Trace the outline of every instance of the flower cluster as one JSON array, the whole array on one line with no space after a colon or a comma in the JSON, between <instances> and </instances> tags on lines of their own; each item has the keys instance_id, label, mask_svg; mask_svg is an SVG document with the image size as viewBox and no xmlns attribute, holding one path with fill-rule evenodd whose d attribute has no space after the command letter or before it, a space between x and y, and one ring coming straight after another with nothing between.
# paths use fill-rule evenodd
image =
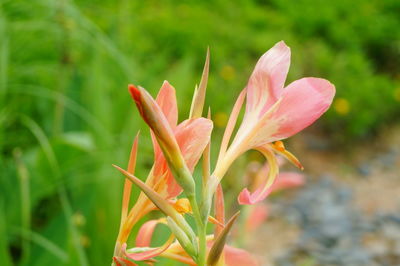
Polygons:
<instances>
[{"instance_id":1,"label":"flower cluster","mask_svg":"<svg viewBox=\"0 0 400 266\"><path fill-rule=\"evenodd\" d=\"M299 177L279 177L279 167L276 155L282 155L302 170L302 166L293 154L286 150L282 140L295 134L311 124L329 108L335 93L335 87L327 80L316 78L301 78L284 87L290 63L290 50L284 42L279 42L260 58L246 86L239 95L230 115L220 146L218 158L212 171L210 161L210 139L213 127L209 112L207 117L202 117L207 84L209 65L209 55L208 51L200 85L196 87L188 119L178 124L178 113L175 89L165 80L155 100L145 89L129 84L129 91L142 118L150 128L154 152L154 164L144 182L135 175L135 169L138 146L138 135L134 140L127 170L114 166L126 177L124 187L120 228L115 247L113 261L114 265L136 265L135 261L155 262L156 256L165 257L191 265L257 265L257 261L246 251L232 247L226 244L227 237L239 213L234 214L230 220L225 222L224 200L221 181L232 164L240 155L250 150L257 150L263 154L266 159L266 166L261 169L250 190L246 188L237 196L240 204L251 205L262 201L273 191L303 180ZM126 244L134 225L147 214L154 210L158 210L165 214L163 218L148 221L142 225L136 237L135 247L128 249ZM153 232L158 225L167 226L172 234L161 247L150 247ZM132 208L129 204L132 184L139 186L141 193ZM195 181L192 172L202 156L202 181ZM245 112L238 130L234 132L241 109L246 99ZM187 221L187 216L192 216L197 224L194 229ZM207 223L212 223L215 228L213 234L207 234ZM201 190L195 187L201 182Z\"/></svg>"}]
</instances>

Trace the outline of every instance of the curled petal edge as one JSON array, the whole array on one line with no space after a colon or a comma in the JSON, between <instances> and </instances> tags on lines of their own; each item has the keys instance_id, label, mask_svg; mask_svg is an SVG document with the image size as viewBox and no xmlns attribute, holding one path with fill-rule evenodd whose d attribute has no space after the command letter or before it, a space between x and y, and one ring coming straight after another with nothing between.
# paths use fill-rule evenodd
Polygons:
<instances>
[{"instance_id":1,"label":"curled petal edge","mask_svg":"<svg viewBox=\"0 0 400 266\"><path fill-rule=\"evenodd\" d=\"M278 162L273 152L268 146L262 146L257 148L266 158L269 164L269 171L265 181L263 185L252 193L246 188L241 191L238 197L238 203L242 205L251 205L261 201L265 199L272 191L272 185L279 173L279 169Z\"/></svg>"}]
</instances>

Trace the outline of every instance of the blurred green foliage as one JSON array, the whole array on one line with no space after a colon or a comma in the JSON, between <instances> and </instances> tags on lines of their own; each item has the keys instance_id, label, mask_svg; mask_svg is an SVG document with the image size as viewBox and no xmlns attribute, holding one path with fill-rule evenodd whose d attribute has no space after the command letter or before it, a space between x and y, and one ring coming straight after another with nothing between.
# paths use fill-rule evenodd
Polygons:
<instances>
[{"instance_id":1,"label":"blurred green foliage","mask_svg":"<svg viewBox=\"0 0 400 266\"><path fill-rule=\"evenodd\" d=\"M283 39L292 49L292 62L288 82L307 76L327 77L337 88L337 96L332 108L318 124L326 132L327 137L342 141L373 135L384 124L398 120L400 112L400 2L396 0L313 1L309 0L173 1L49 0L3 1L0 6L0 265L13 265L13 261L20 265L104 265L109 263L119 223L122 177L111 168L110 163L126 164L131 142L138 129L142 129L138 175L146 176L152 157L147 130L136 113L126 90L128 83L140 84L155 94L164 79L168 79L177 89L181 120L186 116L195 83L199 83L206 47L210 45L212 58L207 102L221 119L230 109L237 94L244 87L257 59L276 42Z\"/></svg>"}]
</instances>

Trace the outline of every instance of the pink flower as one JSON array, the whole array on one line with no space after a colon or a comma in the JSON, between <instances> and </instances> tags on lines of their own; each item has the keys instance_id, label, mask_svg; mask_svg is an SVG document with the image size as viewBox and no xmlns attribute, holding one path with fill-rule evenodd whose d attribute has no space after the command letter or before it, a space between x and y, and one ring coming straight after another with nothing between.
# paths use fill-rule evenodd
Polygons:
<instances>
[{"instance_id":1,"label":"pink flower","mask_svg":"<svg viewBox=\"0 0 400 266\"><path fill-rule=\"evenodd\" d=\"M290 49L281 41L264 54L258 62L246 86L237 99L227 125L222 141L220 151L214 171L210 176L210 137L213 125L211 120L202 117L209 67L209 52L207 57L199 87L195 89L189 119L178 124L178 110L176 102L175 90L168 82L164 81L156 100L143 88L129 85L129 90L141 116L150 128L154 151L154 164L145 182L134 175L138 146L138 136L134 142L127 170L114 165L126 178L124 189L120 229L115 248L113 260L116 265L135 265L136 260L146 263L156 262L153 258L161 256L189 264L221 265L255 265L259 264L247 252L227 246L227 238L239 213L234 214L225 224L223 192L220 182L230 166L240 155L251 149L259 150L265 157L267 162L260 172L250 183L252 193L247 188L242 191L238 198L240 204L253 204L262 200L274 191L303 184L303 176L298 174L283 174L276 180L280 172L276 154L282 155L298 167L303 168L295 156L285 149L282 140L295 134L311 124L329 108L335 93L335 87L326 80L315 78L304 78L293 82L286 87L284 85L290 62ZM136 240L136 247L127 250L127 241L135 223L146 214L158 208L167 217L146 222L139 230ZM168 226L172 232L169 238L161 247L150 247L155 227L161 223ZM202 203L199 208L196 198L196 185L192 172L203 153L203 174L201 196ZM267 216L267 209L254 207L250 222L245 228L252 230L261 224ZM129 203L132 183L138 186L142 191L133 207L129 210ZM232 141L231 137L245 99L246 107L243 119ZM190 212L196 220L197 236L184 216ZM216 226L214 235L206 236L206 220L213 222ZM215 193L215 218L209 216L213 194ZM176 199L183 190L187 198Z\"/></svg>"},{"instance_id":2,"label":"pink flower","mask_svg":"<svg viewBox=\"0 0 400 266\"><path fill-rule=\"evenodd\" d=\"M146 122L150 124L155 156L154 164L145 182L150 187L164 199L169 201L174 199L182 192L182 188L177 182L174 177L161 150L160 146L156 139L157 138L161 139L163 145L170 147L174 152L171 158L178 158L181 164L185 164L190 172L193 172L194 168L198 162L204 149L209 141L213 125L211 120L204 118L200 118L185 120L177 126L178 113L175 90L166 80L162 86L155 101L144 89L138 90L132 84L129 88L132 95L137 104L140 114ZM151 211L157 209L148 197L143 193L141 193L135 204L123 219L117 241L116 250L116 254L120 254L121 247L127 240L133 227L139 219ZM127 212L131 184L129 180L125 185L126 191L123 202L123 212ZM135 140L135 152L130 155L136 158L137 140Z\"/></svg>"},{"instance_id":3,"label":"pink flower","mask_svg":"<svg viewBox=\"0 0 400 266\"><path fill-rule=\"evenodd\" d=\"M193 189L193 180L187 180L191 178L185 175L185 171L192 172L209 140L213 126L212 121L205 118L199 118L186 120L177 125L178 112L176 102L175 90L166 80L161 88L156 100L142 88L130 85L129 89L142 117L152 130L152 136L155 153L155 162L150 179L145 182L154 186L160 181L164 184L155 189L158 193L168 198L176 197L182 190L181 186L187 184L188 190ZM175 171L175 178L173 175L170 170ZM171 163L170 165L166 164L168 159ZM169 158L164 158L166 153ZM169 169L172 165L174 169ZM176 181L180 182L179 186Z\"/></svg>"},{"instance_id":4,"label":"pink flower","mask_svg":"<svg viewBox=\"0 0 400 266\"><path fill-rule=\"evenodd\" d=\"M258 61L245 89L246 93L246 108L243 120L234 139L229 147L223 145L214 174L220 181L234 160L243 153L251 149L259 150L266 157L270 169L267 180L263 186L250 193L247 189L243 190L239 197L240 204L253 204L262 200L270 193L269 189L279 172L275 153L280 153L299 166L301 166L295 157L285 149L281 141L297 133L310 125L324 113L330 106L335 93L335 86L325 79L309 77L296 80L284 88L284 83L290 66L290 49L282 40L264 54ZM229 123L224 138L229 139L240 109L242 93L238 100L239 104L236 104L230 118L233 122Z\"/></svg>"}]
</instances>

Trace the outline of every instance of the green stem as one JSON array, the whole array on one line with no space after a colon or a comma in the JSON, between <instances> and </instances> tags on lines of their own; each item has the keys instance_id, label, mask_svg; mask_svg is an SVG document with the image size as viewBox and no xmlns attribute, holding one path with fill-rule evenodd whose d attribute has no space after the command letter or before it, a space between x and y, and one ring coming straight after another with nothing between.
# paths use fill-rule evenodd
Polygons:
<instances>
[{"instance_id":1,"label":"green stem","mask_svg":"<svg viewBox=\"0 0 400 266\"><path fill-rule=\"evenodd\" d=\"M199 251L197 261L197 265L201 266L205 266L206 260L206 229L204 224L203 224L198 205L195 196L193 195L189 196L188 194L188 200L189 200L192 207L193 213L193 215L195 219L198 235L199 241Z\"/></svg>"},{"instance_id":2,"label":"green stem","mask_svg":"<svg viewBox=\"0 0 400 266\"><path fill-rule=\"evenodd\" d=\"M206 227L207 226L203 225L199 227L199 250L198 265L205 266L206 260Z\"/></svg>"}]
</instances>

